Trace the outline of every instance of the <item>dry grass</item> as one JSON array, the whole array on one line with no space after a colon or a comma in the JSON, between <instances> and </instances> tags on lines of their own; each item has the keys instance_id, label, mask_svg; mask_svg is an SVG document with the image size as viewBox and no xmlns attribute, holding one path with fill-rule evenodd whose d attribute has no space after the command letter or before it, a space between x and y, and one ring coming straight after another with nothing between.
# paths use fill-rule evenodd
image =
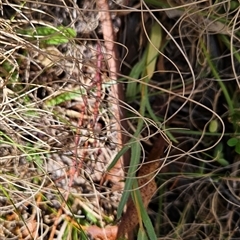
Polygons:
<instances>
[{"instance_id":1,"label":"dry grass","mask_svg":"<svg viewBox=\"0 0 240 240\"><path fill-rule=\"evenodd\" d=\"M39 238L51 239L55 236L59 239L67 239L71 236L81 236L81 226L90 223L107 223L113 220L120 194L112 192L109 187L99 186L102 175L106 168L117 152L116 132L113 128L114 117L109 111L111 103L108 99L110 82L105 69L101 74L101 80L99 88L95 87L98 54L97 45L98 39L91 39L90 35L98 26L98 15L95 11L84 10L89 3L84 3L81 9L76 7L76 3L70 1L67 6L63 1L54 2L44 1L37 3L26 1L2 3L3 17L1 21L1 45L2 49L1 58L1 84L2 88L1 99L1 198L2 236L7 238L12 237L16 239ZM57 36L57 28L62 24L69 27L77 34L77 38L67 36L62 38ZM72 180L71 172L76 161L78 172ZM67 41L57 45L47 43L50 40ZM47 34L38 32L51 29L55 31ZM14 222L13 226L8 227L8 222ZM58 221L55 231L52 226ZM93 23L90 30L89 22Z\"/></svg>"},{"instance_id":2,"label":"dry grass","mask_svg":"<svg viewBox=\"0 0 240 240\"><path fill-rule=\"evenodd\" d=\"M98 13L94 1L57 1L45 0L40 2L30 1L2 1L1 6L0 33L0 78L1 89L0 124L0 230L0 238L15 239L87 239L82 230L87 225L105 225L115 220L121 192L113 192L109 186L100 186L102 175L118 152L117 132L113 123L116 119L110 111L111 82L109 75L106 58L101 68L101 81L96 88L97 65L99 57L98 45L102 34ZM153 198L148 212L158 239L239 239L239 227L239 185L238 180L239 158L237 153L226 144L230 137L239 138L239 32L238 28L239 14L236 1L223 1L214 3L209 1L176 1L172 3L160 2L155 3L149 0L132 6L131 14L126 6L110 3L110 9L118 9L118 15L112 12L113 23L119 34L119 50L123 57L128 48L129 54L122 62L122 80L125 84L128 105L121 103L127 110L128 124L130 128L128 134L138 144L143 156L136 162L140 164L151 145L149 138L162 131L169 137L169 144L161 171L156 176L158 191ZM59 40L58 29L60 25L69 27L77 36L65 36ZM160 47L156 47L154 36L151 31L155 22L161 31ZM153 42L158 56L153 66L146 59L155 59L150 50ZM40 26L53 32L44 36L35 34ZM77 161L78 173L72 180L71 172ZM55 45L47 43L49 39L67 42ZM120 18L122 22L119 29L118 22Z\"/></svg>"}]
</instances>

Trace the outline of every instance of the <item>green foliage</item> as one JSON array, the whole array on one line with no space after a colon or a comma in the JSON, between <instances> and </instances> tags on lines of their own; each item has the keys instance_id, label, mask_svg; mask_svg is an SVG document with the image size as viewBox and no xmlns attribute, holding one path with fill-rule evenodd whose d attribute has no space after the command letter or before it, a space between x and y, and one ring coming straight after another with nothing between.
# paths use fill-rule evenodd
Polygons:
<instances>
[{"instance_id":1,"label":"green foliage","mask_svg":"<svg viewBox=\"0 0 240 240\"><path fill-rule=\"evenodd\" d=\"M141 151L141 150L140 146L138 142L132 142L131 145L131 154L130 167L129 167L127 175L123 193L118 207L117 214L117 218L121 218L120 217L126 204L130 194L130 190L132 189L132 186L135 178L136 170L138 167Z\"/></svg>"},{"instance_id":2,"label":"green foliage","mask_svg":"<svg viewBox=\"0 0 240 240\"><path fill-rule=\"evenodd\" d=\"M228 1L230 2L230 10L234 10L238 9L240 4L239 5L239 1L235 0Z\"/></svg>"},{"instance_id":3,"label":"green foliage","mask_svg":"<svg viewBox=\"0 0 240 240\"><path fill-rule=\"evenodd\" d=\"M93 212L88 211L87 207L86 209L84 204L83 206L83 211L86 218L86 220L87 220L92 223L97 224L98 220L97 219L92 213Z\"/></svg>"},{"instance_id":4,"label":"green foliage","mask_svg":"<svg viewBox=\"0 0 240 240\"><path fill-rule=\"evenodd\" d=\"M148 240L148 238L146 233L144 229L140 228L139 229L137 239L138 240Z\"/></svg>"},{"instance_id":5,"label":"green foliage","mask_svg":"<svg viewBox=\"0 0 240 240\"><path fill-rule=\"evenodd\" d=\"M218 121L216 120L212 120L209 125L209 131L210 133L214 133L217 132L218 128Z\"/></svg>"},{"instance_id":6,"label":"green foliage","mask_svg":"<svg viewBox=\"0 0 240 240\"><path fill-rule=\"evenodd\" d=\"M214 149L214 159L216 159L216 160L220 165L224 166L228 166L229 164L229 163L225 158L224 160L223 144L222 142L218 144Z\"/></svg>"},{"instance_id":7,"label":"green foliage","mask_svg":"<svg viewBox=\"0 0 240 240\"><path fill-rule=\"evenodd\" d=\"M132 69L129 75L130 78L134 79L138 79L141 75L145 65L146 61L146 52L145 52L141 59L138 61ZM128 100L128 102L130 102L136 99L139 92L138 90L137 92L138 86L138 82L136 81L131 81L129 78L126 90L126 96Z\"/></svg>"},{"instance_id":8,"label":"green foliage","mask_svg":"<svg viewBox=\"0 0 240 240\"><path fill-rule=\"evenodd\" d=\"M232 138L229 139L227 143L229 147L234 147L235 152L238 154L240 154L240 145L239 130L240 114L239 110L235 110L233 114L230 115L229 120L229 121L233 126L235 132ZM239 103L237 97L234 97L233 100L235 106L238 107Z\"/></svg>"},{"instance_id":9,"label":"green foliage","mask_svg":"<svg viewBox=\"0 0 240 240\"><path fill-rule=\"evenodd\" d=\"M31 162L34 162L38 167L42 167L43 165L43 161L40 155L39 150L40 149L35 148L31 143L27 143L29 144L26 144L26 148L25 153L26 151L26 159Z\"/></svg>"},{"instance_id":10,"label":"green foliage","mask_svg":"<svg viewBox=\"0 0 240 240\"><path fill-rule=\"evenodd\" d=\"M142 223L141 222L138 234L138 240L146 240L148 239L153 240L157 240L157 237L151 221L145 208L142 201L141 195L139 189L138 189L134 191L133 195L135 204L136 204L136 208L140 210L138 211L141 213ZM137 184L135 180L135 186L137 189ZM144 227L143 228L142 222L144 225ZM145 227L146 229L146 233L144 228Z\"/></svg>"},{"instance_id":11,"label":"green foliage","mask_svg":"<svg viewBox=\"0 0 240 240\"><path fill-rule=\"evenodd\" d=\"M146 73L148 77L148 79L151 79L154 73L156 65L158 54L159 56L159 50L161 45L162 37L162 30L159 24L156 22L152 27L151 31L150 40L149 45L148 43L146 62L147 64L146 69Z\"/></svg>"},{"instance_id":12,"label":"green foliage","mask_svg":"<svg viewBox=\"0 0 240 240\"><path fill-rule=\"evenodd\" d=\"M48 26L41 26L39 27L27 29L21 29L17 31L18 33L32 37L32 38L40 40L41 43L47 45L58 45L62 44L67 43L72 39L76 37L76 35L77 35L75 30L71 28L60 26L56 28Z\"/></svg>"},{"instance_id":13,"label":"green foliage","mask_svg":"<svg viewBox=\"0 0 240 240\"><path fill-rule=\"evenodd\" d=\"M227 142L228 146L233 147L234 147L236 153L239 154L240 154L240 139L236 137L234 137L230 138Z\"/></svg>"},{"instance_id":14,"label":"green foliage","mask_svg":"<svg viewBox=\"0 0 240 240\"><path fill-rule=\"evenodd\" d=\"M4 71L1 72L0 77L6 78L8 81L8 78L11 82L12 83L16 82L18 78L18 72L16 68L10 61L6 60L4 61L3 61L1 66Z\"/></svg>"},{"instance_id":15,"label":"green foliage","mask_svg":"<svg viewBox=\"0 0 240 240\"><path fill-rule=\"evenodd\" d=\"M45 105L50 107L58 105L66 101L72 100L76 98L77 97L81 96L85 94L85 90L86 89L82 88L81 89L76 91L66 92L62 93L51 99L48 99L45 103L47 104Z\"/></svg>"}]
</instances>

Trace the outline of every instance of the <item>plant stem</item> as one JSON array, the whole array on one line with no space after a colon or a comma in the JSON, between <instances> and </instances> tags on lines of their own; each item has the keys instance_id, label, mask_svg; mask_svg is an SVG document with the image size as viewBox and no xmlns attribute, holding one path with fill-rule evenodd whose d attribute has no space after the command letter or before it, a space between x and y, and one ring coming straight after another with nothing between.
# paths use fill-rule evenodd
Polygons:
<instances>
[{"instance_id":1,"label":"plant stem","mask_svg":"<svg viewBox=\"0 0 240 240\"><path fill-rule=\"evenodd\" d=\"M233 115L234 111L234 109L232 101L230 97L227 89L224 83L220 77L214 64L211 60L211 57L209 53L206 48L206 47L202 40L201 42L201 46L210 68L213 75L216 79L218 82L223 93L229 108L230 115Z\"/></svg>"}]
</instances>

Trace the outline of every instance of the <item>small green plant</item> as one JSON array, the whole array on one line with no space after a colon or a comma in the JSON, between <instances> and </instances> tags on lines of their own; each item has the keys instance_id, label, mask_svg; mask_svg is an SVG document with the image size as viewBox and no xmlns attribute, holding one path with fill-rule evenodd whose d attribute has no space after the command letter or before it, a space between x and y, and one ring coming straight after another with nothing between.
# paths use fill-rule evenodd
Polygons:
<instances>
[{"instance_id":1,"label":"small green plant","mask_svg":"<svg viewBox=\"0 0 240 240\"><path fill-rule=\"evenodd\" d=\"M233 147L234 147L235 152L238 154L240 154L240 146L239 129L239 124L240 114L239 110L235 110L234 113L229 116L229 121L232 125L234 130L234 134L233 135L227 142L228 146ZM234 107L237 108L238 108L238 101L237 96L235 96L233 97Z\"/></svg>"},{"instance_id":2,"label":"small green plant","mask_svg":"<svg viewBox=\"0 0 240 240\"><path fill-rule=\"evenodd\" d=\"M240 154L240 139L237 137L234 137L230 138L227 142L228 146L233 147L234 147L235 152L238 154Z\"/></svg>"},{"instance_id":3,"label":"small green plant","mask_svg":"<svg viewBox=\"0 0 240 240\"><path fill-rule=\"evenodd\" d=\"M34 39L38 39L39 40L41 44L48 45L58 45L66 43L68 43L70 39L72 39L76 37L76 32L74 29L62 26L56 27L56 28L48 26L38 26L40 27L25 29L21 29L17 31L20 34L28 36Z\"/></svg>"},{"instance_id":4,"label":"small green plant","mask_svg":"<svg viewBox=\"0 0 240 240\"><path fill-rule=\"evenodd\" d=\"M31 143L27 143L25 149L26 147L25 153L26 151L26 158L29 162L33 161L38 167L41 167L43 165L43 161L41 157L41 151L38 150L40 149L35 148Z\"/></svg>"},{"instance_id":5,"label":"small green plant","mask_svg":"<svg viewBox=\"0 0 240 240\"><path fill-rule=\"evenodd\" d=\"M16 68L13 63L8 60L4 60L2 63L2 70L0 74L0 77L5 78L8 80L9 80L13 83L15 83L17 81L18 77L18 72Z\"/></svg>"},{"instance_id":6,"label":"small green plant","mask_svg":"<svg viewBox=\"0 0 240 240\"><path fill-rule=\"evenodd\" d=\"M223 144L221 141L214 149L214 158L217 162L223 166L228 166L229 164L229 163L224 157Z\"/></svg>"},{"instance_id":7,"label":"small green plant","mask_svg":"<svg viewBox=\"0 0 240 240\"><path fill-rule=\"evenodd\" d=\"M49 99L46 101L46 105L50 107L58 105L66 101L73 100L77 97L81 96L86 94L86 90L82 87L80 87L80 90L65 92L60 94L53 98Z\"/></svg>"}]
</instances>

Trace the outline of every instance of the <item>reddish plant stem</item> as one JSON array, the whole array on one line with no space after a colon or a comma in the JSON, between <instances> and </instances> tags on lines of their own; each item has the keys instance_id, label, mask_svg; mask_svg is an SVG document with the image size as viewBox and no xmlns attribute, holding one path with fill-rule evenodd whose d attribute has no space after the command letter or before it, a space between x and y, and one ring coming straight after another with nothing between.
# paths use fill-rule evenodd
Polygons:
<instances>
[{"instance_id":1,"label":"reddish plant stem","mask_svg":"<svg viewBox=\"0 0 240 240\"><path fill-rule=\"evenodd\" d=\"M96 99L93 112L94 118L93 116L93 121L91 125L91 128L94 133L94 128L95 128L97 123L97 119L99 115L100 101L101 103L102 93L102 81L101 72L103 56L101 49L100 43L98 43L97 46L97 66L95 78L96 79L93 83L92 88L95 88L96 86L97 96L96 94ZM96 138L94 142L94 147L96 147Z\"/></svg>"},{"instance_id":2,"label":"reddish plant stem","mask_svg":"<svg viewBox=\"0 0 240 240\"><path fill-rule=\"evenodd\" d=\"M73 180L77 172L77 164L80 169L82 166L82 158L78 163L78 148L80 140L80 128L83 124L84 115L85 111L85 103L82 107L81 114L78 121L78 125L75 136L75 144L73 160L73 164L70 168L69 175L70 177L68 186L71 187L73 183Z\"/></svg>"},{"instance_id":3,"label":"reddish plant stem","mask_svg":"<svg viewBox=\"0 0 240 240\"><path fill-rule=\"evenodd\" d=\"M97 0L96 3L100 14L100 18L102 29L105 47L106 49L106 53L105 57L108 63L109 75L110 80L116 82L111 87L111 96L109 96L109 102L110 100L112 105L111 108L112 114L115 119L113 124L117 133L117 137L118 147L119 151L123 146L126 141L122 133L122 125L126 130L126 123L127 122L123 121L124 117L124 109L120 106L124 102L123 85L117 82L119 69L120 67L118 53L116 46L115 39L115 33L114 33L112 21L109 10L108 1L106 0ZM124 172L123 167L128 161L126 158L124 162L124 157L122 156L117 162L110 172L105 175L103 181L107 181L109 180L113 182L113 188L120 189L118 188L123 188L123 182L120 181L124 179Z\"/></svg>"},{"instance_id":4,"label":"reddish plant stem","mask_svg":"<svg viewBox=\"0 0 240 240\"><path fill-rule=\"evenodd\" d=\"M93 129L96 123L99 112L99 108L102 95L102 83L101 72L102 62L103 56L101 51L101 47L98 43L97 45L97 54L98 52L97 63L96 79L97 80L93 83L96 84L97 91L96 102L95 100L94 114Z\"/></svg>"}]
</instances>

